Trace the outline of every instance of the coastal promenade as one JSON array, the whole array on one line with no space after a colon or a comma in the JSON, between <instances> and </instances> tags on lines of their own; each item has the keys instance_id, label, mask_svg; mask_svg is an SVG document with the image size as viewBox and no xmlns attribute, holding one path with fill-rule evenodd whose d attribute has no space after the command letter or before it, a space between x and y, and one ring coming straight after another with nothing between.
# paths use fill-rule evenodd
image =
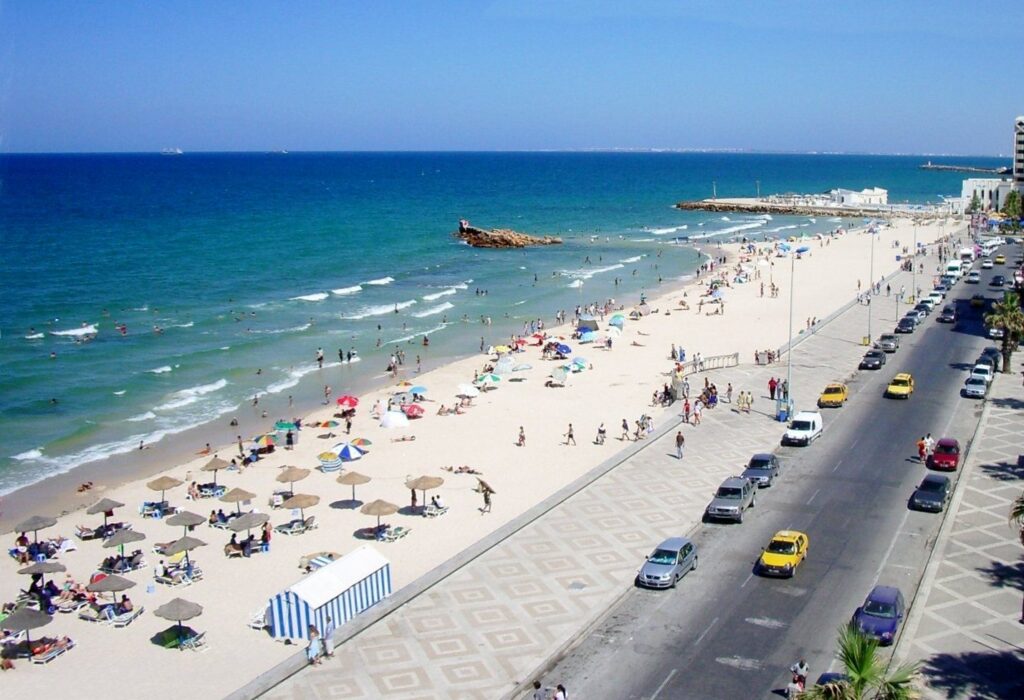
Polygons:
<instances>
[{"instance_id":1,"label":"coastal promenade","mask_svg":"<svg viewBox=\"0 0 1024 700\"><path fill-rule=\"evenodd\" d=\"M654 438L626 445L621 453L565 489L561 494L520 517L521 528L338 647L335 658L317 667L306 667L264 695L275 700L302 698L476 698L519 697L534 677L596 624L632 589L632 580L644 554L665 537L694 533L709 497L723 478L740 472L752 453L775 449L784 427L774 419L774 405L765 394L769 377L786 377L785 363L763 366L749 364L690 377L691 386L701 385L705 376L721 388L731 381L735 391L751 391L755 397L753 414L741 414L729 403L705 412L701 426L680 425L679 405L655 415L660 429ZM859 341L866 327L868 307L850 304L795 345L793 359L793 394L799 406L812 406L822 385L851 376L864 349ZM894 299L877 299L874 322L886 330L895 322ZM684 460L674 459L674 435L681 428L687 440ZM909 284L910 273L898 273L891 282ZM567 679L552 676L543 678L548 686Z\"/></svg>"},{"instance_id":2,"label":"coastal promenade","mask_svg":"<svg viewBox=\"0 0 1024 700\"><path fill-rule=\"evenodd\" d=\"M997 374L946 522L940 535L895 657L902 661L920 661L925 698L1004 698L1024 696L1024 631L1022 601L1024 594L1024 553L1015 528L1006 522L1010 505L1024 490L1024 388L1021 384L1019 352L1011 375Z\"/></svg>"}]
</instances>

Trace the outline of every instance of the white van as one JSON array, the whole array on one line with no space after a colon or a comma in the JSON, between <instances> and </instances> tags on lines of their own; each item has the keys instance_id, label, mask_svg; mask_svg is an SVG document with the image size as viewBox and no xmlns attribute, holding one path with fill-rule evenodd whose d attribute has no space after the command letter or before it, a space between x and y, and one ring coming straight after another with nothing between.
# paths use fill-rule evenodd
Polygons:
<instances>
[{"instance_id":1,"label":"white van","mask_svg":"<svg viewBox=\"0 0 1024 700\"><path fill-rule=\"evenodd\" d=\"M944 274L954 276L959 279L963 273L963 265L961 261L957 260L948 262Z\"/></svg>"},{"instance_id":2,"label":"white van","mask_svg":"<svg viewBox=\"0 0 1024 700\"><path fill-rule=\"evenodd\" d=\"M808 445L814 440L821 436L823 429L823 423L821 413L813 411L802 411L796 413L782 438L782 445Z\"/></svg>"},{"instance_id":3,"label":"white van","mask_svg":"<svg viewBox=\"0 0 1024 700\"><path fill-rule=\"evenodd\" d=\"M972 262L975 258L975 253L973 247L963 247L959 252L959 257L961 261L965 261Z\"/></svg>"}]
</instances>

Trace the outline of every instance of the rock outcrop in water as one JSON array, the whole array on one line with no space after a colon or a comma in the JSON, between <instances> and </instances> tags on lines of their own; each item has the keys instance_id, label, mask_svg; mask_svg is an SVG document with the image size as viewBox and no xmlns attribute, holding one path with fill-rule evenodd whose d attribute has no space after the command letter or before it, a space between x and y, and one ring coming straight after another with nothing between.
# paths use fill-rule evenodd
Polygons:
<instances>
[{"instance_id":1,"label":"rock outcrop in water","mask_svg":"<svg viewBox=\"0 0 1024 700\"><path fill-rule=\"evenodd\" d=\"M490 248L520 248L529 246L562 244L562 238L548 236L538 237L516 232L508 229L496 229L490 230L471 226L466 220L460 220L458 231L453 234L473 247Z\"/></svg>"}]
</instances>

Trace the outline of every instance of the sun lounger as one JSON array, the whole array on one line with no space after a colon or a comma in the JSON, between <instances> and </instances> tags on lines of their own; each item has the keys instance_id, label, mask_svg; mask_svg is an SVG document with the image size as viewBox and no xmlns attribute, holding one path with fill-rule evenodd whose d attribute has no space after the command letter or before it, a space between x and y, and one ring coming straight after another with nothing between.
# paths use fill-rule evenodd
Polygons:
<instances>
[{"instance_id":1,"label":"sun lounger","mask_svg":"<svg viewBox=\"0 0 1024 700\"><path fill-rule=\"evenodd\" d=\"M265 606L250 615L248 625L251 629L262 630L268 628L267 618L266 614L267 610Z\"/></svg>"},{"instance_id":2,"label":"sun lounger","mask_svg":"<svg viewBox=\"0 0 1024 700\"><path fill-rule=\"evenodd\" d=\"M318 526L315 519L315 516L309 516L303 523L303 527L305 531L316 529Z\"/></svg>"},{"instance_id":3,"label":"sun lounger","mask_svg":"<svg viewBox=\"0 0 1024 700\"><path fill-rule=\"evenodd\" d=\"M80 599L78 600L68 600L60 602L57 606L57 611L61 613L72 613L77 612L88 605L88 601L84 599Z\"/></svg>"},{"instance_id":4,"label":"sun lounger","mask_svg":"<svg viewBox=\"0 0 1024 700\"><path fill-rule=\"evenodd\" d=\"M81 540L85 541L102 538L102 527L93 529L81 526L76 526L75 536Z\"/></svg>"},{"instance_id":5,"label":"sun lounger","mask_svg":"<svg viewBox=\"0 0 1024 700\"><path fill-rule=\"evenodd\" d=\"M59 641L32 654L31 661L34 664L45 664L61 655L70 649L75 647L74 640L68 639L65 641Z\"/></svg>"},{"instance_id":6,"label":"sun lounger","mask_svg":"<svg viewBox=\"0 0 1024 700\"><path fill-rule=\"evenodd\" d=\"M404 527L398 526L400 527L395 527L388 530L384 537L384 541L389 542L394 542L406 536L412 529Z\"/></svg>"},{"instance_id":7,"label":"sun lounger","mask_svg":"<svg viewBox=\"0 0 1024 700\"><path fill-rule=\"evenodd\" d=\"M199 652L203 652L208 650L210 646L206 643L205 632L200 633L182 640L181 644L179 648L183 650L187 650Z\"/></svg>"},{"instance_id":8,"label":"sun lounger","mask_svg":"<svg viewBox=\"0 0 1024 700\"><path fill-rule=\"evenodd\" d=\"M289 535L300 534L306 529L302 520L294 520L286 524L279 525L275 527L275 531L281 534Z\"/></svg>"},{"instance_id":9,"label":"sun lounger","mask_svg":"<svg viewBox=\"0 0 1024 700\"><path fill-rule=\"evenodd\" d=\"M79 611L78 618L90 622L108 624L112 616L112 612L109 614L106 612L108 609L112 611L112 606L108 604L97 607L94 603Z\"/></svg>"},{"instance_id":10,"label":"sun lounger","mask_svg":"<svg viewBox=\"0 0 1024 700\"><path fill-rule=\"evenodd\" d=\"M128 612L113 616L109 623L116 628L122 628L127 626L141 615L144 611L144 606L140 606Z\"/></svg>"},{"instance_id":11,"label":"sun lounger","mask_svg":"<svg viewBox=\"0 0 1024 700\"><path fill-rule=\"evenodd\" d=\"M424 510L425 517L435 517L443 515L447 512L449 507L447 506L436 507L432 505L427 505Z\"/></svg>"},{"instance_id":12,"label":"sun lounger","mask_svg":"<svg viewBox=\"0 0 1024 700\"><path fill-rule=\"evenodd\" d=\"M218 520L211 523L209 523L210 527L218 529L227 529L230 520L226 520L222 522Z\"/></svg>"}]
</instances>

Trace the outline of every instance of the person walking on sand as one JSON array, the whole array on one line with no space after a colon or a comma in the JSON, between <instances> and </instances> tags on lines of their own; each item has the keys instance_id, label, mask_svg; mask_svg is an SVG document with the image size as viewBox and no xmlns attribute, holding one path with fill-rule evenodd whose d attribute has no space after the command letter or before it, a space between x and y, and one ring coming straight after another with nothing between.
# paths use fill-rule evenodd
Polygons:
<instances>
[{"instance_id":1,"label":"person walking on sand","mask_svg":"<svg viewBox=\"0 0 1024 700\"><path fill-rule=\"evenodd\" d=\"M731 404L732 402L733 388L731 382L727 383L726 397L726 401Z\"/></svg>"},{"instance_id":2,"label":"person walking on sand","mask_svg":"<svg viewBox=\"0 0 1024 700\"><path fill-rule=\"evenodd\" d=\"M526 442L526 438L525 433L523 426L520 426L518 435L517 446L521 447L525 447Z\"/></svg>"},{"instance_id":3,"label":"person walking on sand","mask_svg":"<svg viewBox=\"0 0 1024 700\"><path fill-rule=\"evenodd\" d=\"M630 433L629 426L627 419L623 417L621 426L622 428L622 434L620 437L620 441L629 441L630 437Z\"/></svg>"},{"instance_id":4,"label":"person walking on sand","mask_svg":"<svg viewBox=\"0 0 1024 700\"><path fill-rule=\"evenodd\" d=\"M769 394L771 400L775 400L776 391L778 386L777 380L773 377L769 378L768 385Z\"/></svg>"},{"instance_id":5,"label":"person walking on sand","mask_svg":"<svg viewBox=\"0 0 1024 700\"><path fill-rule=\"evenodd\" d=\"M675 437L676 455L677 459L681 460L683 457L683 453L685 442L685 438L680 430Z\"/></svg>"},{"instance_id":6,"label":"person walking on sand","mask_svg":"<svg viewBox=\"0 0 1024 700\"><path fill-rule=\"evenodd\" d=\"M491 499L491 491L485 488L483 491L483 506L480 510L481 514L490 513L492 504Z\"/></svg>"},{"instance_id":7,"label":"person walking on sand","mask_svg":"<svg viewBox=\"0 0 1024 700\"><path fill-rule=\"evenodd\" d=\"M566 440L565 443L568 447L569 444L576 446L576 442L574 436L574 430L571 422L568 426L567 434L566 432L565 436Z\"/></svg>"}]
</instances>

